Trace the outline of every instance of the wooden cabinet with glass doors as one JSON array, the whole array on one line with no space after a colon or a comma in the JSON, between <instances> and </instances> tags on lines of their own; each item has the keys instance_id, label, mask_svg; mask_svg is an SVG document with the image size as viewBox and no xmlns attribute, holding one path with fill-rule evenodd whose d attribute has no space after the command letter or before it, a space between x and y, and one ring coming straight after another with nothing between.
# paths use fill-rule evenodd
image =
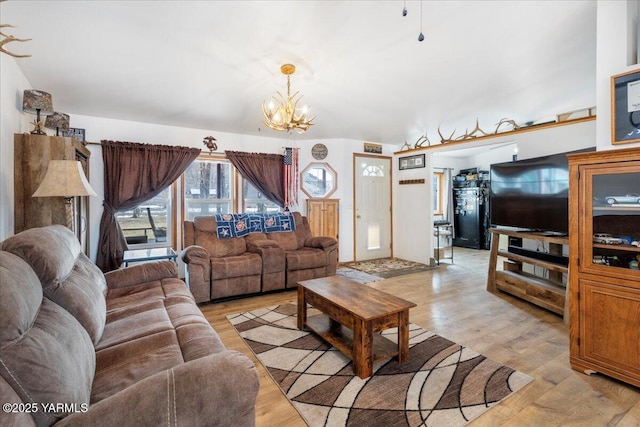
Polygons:
<instances>
[{"instance_id":1,"label":"wooden cabinet with glass doors","mask_svg":"<svg viewBox=\"0 0 640 427\"><path fill-rule=\"evenodd\" d=\"M638 265L640 258L640 148L602 151L569 155L570 179L570 276L570 362L573 369L589 374L595 371L640 387L640 271Z\"/></svg>"}]
</instances>

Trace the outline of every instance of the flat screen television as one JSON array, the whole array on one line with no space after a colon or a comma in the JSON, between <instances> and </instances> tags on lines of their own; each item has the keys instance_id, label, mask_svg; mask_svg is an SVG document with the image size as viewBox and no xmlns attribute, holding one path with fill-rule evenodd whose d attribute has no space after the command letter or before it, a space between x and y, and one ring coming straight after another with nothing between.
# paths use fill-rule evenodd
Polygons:
<instances>
[{"instance_id":1,"label":"flat screen television","mask_svg":"<svg viewBox=\"0 0 640 427\"><path fill-rule=\"evenodd\" d=\"M568 196L569 182L567 154L594 150L594 148L490 165L490 222L492 226L506 226L562 234L568 233Z\"/></svg>"}]
</instances>

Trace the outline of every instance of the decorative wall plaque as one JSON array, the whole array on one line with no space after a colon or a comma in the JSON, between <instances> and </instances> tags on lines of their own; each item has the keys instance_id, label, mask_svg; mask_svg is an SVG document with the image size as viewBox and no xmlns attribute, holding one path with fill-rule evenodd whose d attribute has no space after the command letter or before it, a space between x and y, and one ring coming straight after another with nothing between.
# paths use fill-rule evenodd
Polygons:
<instances>
[{"instance_id":1,"label":"decorative wall plaque","mask_svg":"<svg viewBox=\"0 0 640 427\"><path fill-rule=\"evenodd\" d=\"M328 154L328 149L324 144L320 143L313 145L311 152L314 159L318 160L322 160L326 158Z\"/></svg>"}]
</instances>

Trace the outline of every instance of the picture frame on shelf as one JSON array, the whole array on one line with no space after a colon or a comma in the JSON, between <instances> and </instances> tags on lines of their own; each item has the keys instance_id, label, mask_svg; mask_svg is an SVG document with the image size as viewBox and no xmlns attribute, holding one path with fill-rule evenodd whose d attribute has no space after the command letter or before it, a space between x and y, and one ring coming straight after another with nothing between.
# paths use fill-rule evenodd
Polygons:
<instances>
[{"instance_id":1,"label":"picture frame on shelf","mask_svg":"<svg viewBox=\"0 0 640 427\"><path fill-rule=\"evenodd\" d=\"M382 154L382 146L381 144L369 143L365 142L364 145L364 152L367 153Z\"/></svg>"},{"instance_id":2,"label":"picture frame on shelf","mask_svg":"<svg viewBox=\"0 0 640 427\"><path fill-rule=\"evenodd\" d=\"M60 130L60 136L65 137L72 137L79 141L80 142L84 143L85 141L85 129L75 128L70 128L66 131Z\"/></svg>"},{"instance_id":3,"label":"picture frame on shelf","mask_svg":"<svg viewBox=\"0 0 640 427\"><path fill-rule=\"evenodd\" d=\"M612 144L623 144L640 142L640 70L636 70L612 76L611 79L611 132Z\"/></svg>"},{"instance_id":4,"label":"picture frame on shelf","mask_svg":"<svg viewBox=\"0 0 640 427\"><path fill-rule=\"evenodd\" d=\"M425 162L425 154L418 154L399 158L399 170L413 169L418 168L422 168L426 167Z\"/></svg>"}]
</instances>

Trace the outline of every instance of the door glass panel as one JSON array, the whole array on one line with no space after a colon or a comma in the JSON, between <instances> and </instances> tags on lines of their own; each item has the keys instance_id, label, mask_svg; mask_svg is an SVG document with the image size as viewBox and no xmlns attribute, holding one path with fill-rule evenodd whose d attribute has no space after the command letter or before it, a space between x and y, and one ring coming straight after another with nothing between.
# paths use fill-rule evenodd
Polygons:
<instances>
[{"instance_id":1,"label":"door glass panel","mask_svg":"<svg viewBox=\"0 0 640 427\"><path fill-rule=\"evenodd\" d=\"M381 242L380 229L380 224L368 224L368 241L367 250L375 250L380 249Z\"/></svg>"},{"instance_id":2,"label":"door glass panel","mask_svg":"<svg viewBox=\"0 0 640 427\"><path fill-rule=\"evenodd\" d=\"M378 165L369 165L363 164L362 167L362 176L368 177L372 176L379 177L384 177L384 165L376 166Z\"/></svg>"}]
</instances>

